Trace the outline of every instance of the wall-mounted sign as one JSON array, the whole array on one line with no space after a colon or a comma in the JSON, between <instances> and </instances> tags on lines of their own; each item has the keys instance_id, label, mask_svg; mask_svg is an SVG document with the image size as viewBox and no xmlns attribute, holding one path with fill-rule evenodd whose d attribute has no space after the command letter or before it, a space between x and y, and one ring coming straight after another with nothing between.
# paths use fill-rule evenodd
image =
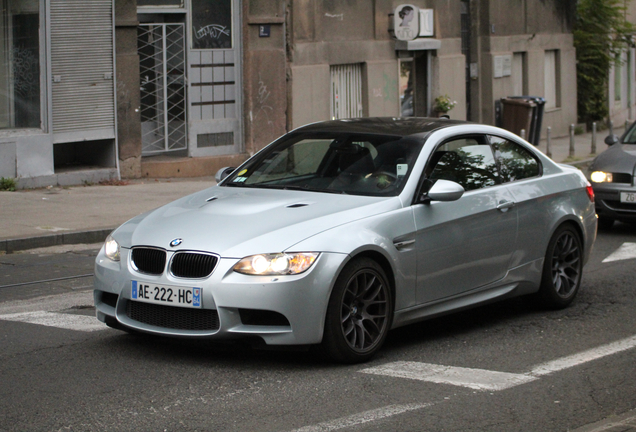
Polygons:
<instances>
[{"instance_id":1,"label":"wall-mounted sign","mask_svg":"<svg viewBox=\"0 0 636 432\"><path fill-rule=\"evenodd\" d=\"M470 63L470 78L473 79L477 79L478 77L478 63L472 62L474 63Z\"/></svg>"},{"instance_id":2,"label":"wall-mounted sign","mask_svg":"<svg viewBox=\"0 0 636 432\"><path fill-rule=\"evenodd\" d=\"M405 4L397 6L394 12L394 34L397 39L406 41L415 39L419 35L420 17L419 8L413 5Z\"/></svg>"},{"instance_id":3,"label":"wall-mounted sign","mask_svg":"<svg viewBox=\"0 0 636 432\"><path fill-rule=\"evenodd\" d=\"M419 34L420 37L429 37L434 36L434 9L420 9L420 13Z\"/></svg>"},{"instance_id":4,"label":"wall-mounted sign","mask_svg":"<svg viewBox=\"0 0 636 432\"><path fill-rule=\"evenodd\" d=\"M512 55L501 55L499 56L493 56L493 66L494 72L493 74L494 78L500 78L506 76L511 76L512 62Z\"/></svg>"},{"instance_id":5,"label":"wall-mounted sign","mask_svg":"<svg viewBox=\"0 0 636 432\"><path fill-rule=\"evenodd\" d=\"M271 31L271 25L267 24L269 25L259 25L259 37L270 37Z\"/></svg>"}]
</instances>

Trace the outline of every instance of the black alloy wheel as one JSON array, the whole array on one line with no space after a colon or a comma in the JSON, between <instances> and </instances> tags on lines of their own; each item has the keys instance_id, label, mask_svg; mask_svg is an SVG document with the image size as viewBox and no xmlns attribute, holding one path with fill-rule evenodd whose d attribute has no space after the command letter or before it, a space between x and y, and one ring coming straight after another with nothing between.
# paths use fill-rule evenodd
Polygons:
<instances>
[{"instance_id":1,"label":"black alloy wheel","mask_svg":"<svg viewBox=\"0 0 636 432\"><path fill-rule=\"evenodd\" d=\"M379 350L385 340L391 324L393 315L393 301L389 284L382 268L374 261L368 258L358 258L347 264L336 281L329 303L325 325L325 330L323 340L323 347L329 356L334 360L345 363L357 363L367 361Z\"/></svg>"},{"instance_id":2,"label":"black alloy wheel","mask_svg":"<svg viewBox=\"0 0 636 432\"><path fill-rule=\"evenodd\" d=\"M555 309L565 308L573 301L580 287L583 265L583 250L579 234L570 225L563 225L556 231L549 243L544 262L541 287L539 291L539 295L545 306Z\"/></svg>"}]
</instances>

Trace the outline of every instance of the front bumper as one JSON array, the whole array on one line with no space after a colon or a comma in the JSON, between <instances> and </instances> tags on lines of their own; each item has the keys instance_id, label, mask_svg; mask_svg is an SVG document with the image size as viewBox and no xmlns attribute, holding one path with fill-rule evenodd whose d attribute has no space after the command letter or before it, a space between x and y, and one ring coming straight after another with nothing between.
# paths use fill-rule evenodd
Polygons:
<instances>
[{"instance_id":1,"label":"front bumper","mask_svg":"<svg viewBox=\"0 0 636 432\"><path fill-rule=\"evenodd\" d=\"M212 274L204 279L189 279L177 278L165 272L157 277L136 272L130 265L130 250L122 248L120 262L113 262L105 256L102 248L96 259L95 270L94 296L97 318L123 328L148 333L176 337L222 339L248 337L259 337L270 345L294 345L315 344L321 342L328 302L335 278L347 260L347 254L322 253L311 268L306 272L299 275L277 276L250 276L237 273L231 269L239 260L221 258ZM202 308L198 309L142 303L131 299L132 280L146 282L160 286L200 287Z\"/></svg>"},{"instance_id":2,"label":"front bumper","mask_svg":"<svg viewBox=\"0 0 636 432\"><path fill-rule=\"evenodd\" d=\"M615 184L603 184L602 186L593 184L595 196L595 207L597 215L602 218L624 221L625 222L636 222L636 204L620 203L620 192L636 192L636 187L626 184L617 183Z\"/></svg>"}]
</instances>

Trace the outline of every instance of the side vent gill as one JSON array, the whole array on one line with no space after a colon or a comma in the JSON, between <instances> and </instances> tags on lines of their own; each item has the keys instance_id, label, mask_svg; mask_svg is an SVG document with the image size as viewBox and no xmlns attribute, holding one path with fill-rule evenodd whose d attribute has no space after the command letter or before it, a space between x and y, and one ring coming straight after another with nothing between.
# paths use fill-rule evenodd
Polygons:
<instances>
[{"instance_id":1,"label":"side vent gill","mask_svg":"<svg viewBox=\"0 0 636 432\"><path fill-rule=\"evenodd\" d=\"M307 206L309 205L305 203L298 203L296 204L292 204L287 206L287 208L297 208Z\"/></svg>"}]
</instances>

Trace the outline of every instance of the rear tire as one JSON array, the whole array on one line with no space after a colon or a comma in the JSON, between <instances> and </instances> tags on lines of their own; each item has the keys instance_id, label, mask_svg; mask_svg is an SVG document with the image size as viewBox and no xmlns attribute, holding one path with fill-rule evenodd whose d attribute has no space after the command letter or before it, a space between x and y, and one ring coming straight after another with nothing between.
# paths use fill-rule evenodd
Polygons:
<instances>
[{"instance_id":1,"label":"rear tire","mask_svg":"<svg viewBox=\"0 0 636 432\"><path fill-rule=\"evenodd\" d=\"M552 309L561 309L570 305L576 296L580 286L583 266L583 249L579 234L573 227L565 225L558 228L549 242L544 263L541 285L538 296L543 305Z\"/></svg>"},{"instance_id":2,"label":"rear tire","mask_svg":"<svg viewBox=\"0 0 636 432\"><path fill-rule=\"evenodd\" d=\"M384 343L391 325L393 316L393 300L387 278L381 266L370 258L356 258L346 265L338 277L330 298L326 317L322 348L325 353L333 360L344 363L358 363L365 362L371 359Z\"/></svg>"}]
</instances>

